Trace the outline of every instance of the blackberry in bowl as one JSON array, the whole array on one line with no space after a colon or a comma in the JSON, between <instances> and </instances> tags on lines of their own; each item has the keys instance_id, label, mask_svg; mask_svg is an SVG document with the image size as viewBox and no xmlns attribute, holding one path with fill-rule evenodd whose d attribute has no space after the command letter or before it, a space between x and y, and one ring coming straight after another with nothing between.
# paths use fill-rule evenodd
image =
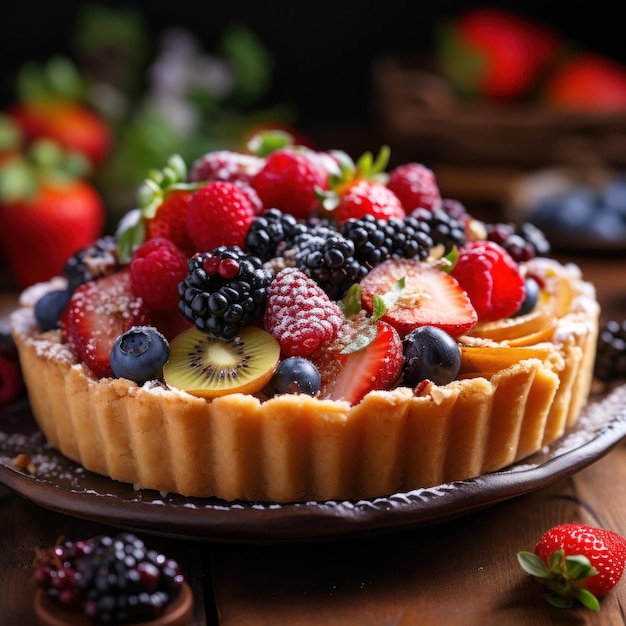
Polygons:
<instances>
[{"instance_id":1,"label":"blackberry in bowl","mask_svg":"<svg viewBox=\"0 0 626 626\"><path fill-rule=\"evenodd\" d=\"M47 626L93 624L121 625L172 626L188 624L193 606L192 593L176 561L146 546L142 540L132 533L123 532L114 536L104 535L76 541L67 540L39 551L35 564L34 576L37 587L35 607L39 623Z\"/></svg>"}]
</instances>

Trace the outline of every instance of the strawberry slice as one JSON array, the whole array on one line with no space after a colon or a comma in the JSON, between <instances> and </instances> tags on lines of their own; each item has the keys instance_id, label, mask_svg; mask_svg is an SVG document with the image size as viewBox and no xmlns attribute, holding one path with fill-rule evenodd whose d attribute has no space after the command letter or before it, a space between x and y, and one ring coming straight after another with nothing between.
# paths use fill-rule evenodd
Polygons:
<instances>
[{"instance_id":1,"label":"strawberry slice","mask_svg":"<svg viewBox=\"0 0 626 626\"><path fill-rule=\"evenodd\" d=\"M416 259L389 259L371 270L360 283L362 304L365 310L372 313L378 302L384 304L384 312L376 316L392 325L403 337L417 327L427 325L435 326L447 332L455 338L465 333L477 323L477 314L467 294L455 279L447 273Z\"/></svg>"},{"instance_id":2,"label":"strawberry slice","mask_svg":"<svg viewBox=\"0 0 626 626\"><path fill-rule=\"evenodd\" d=\"M76 289L61 319L61 326L65 339L80 359L99 377L113 376L110 361L110 352L117 337L134 326L149 325L150 321L147 308L142 299L132 293L130 271L126 269L117 273L84 283Z\"/></svg>"},{"instance_id":3,"label":"strawberry slice","mask_svg":"<svg viewBox=\"0 0 626 626\"><path fill-rule=\"evenodd\" d=\"M402 370L403 358L402 342L396 330L387 323L362 317L348 319L340 330L336 339L323 345L311 358L318 368L322 380L321 389L321 396L333 400L345 400L352 405L357 404L369 391L389 389L398 378Z\"/></svg>"}]
</instances>

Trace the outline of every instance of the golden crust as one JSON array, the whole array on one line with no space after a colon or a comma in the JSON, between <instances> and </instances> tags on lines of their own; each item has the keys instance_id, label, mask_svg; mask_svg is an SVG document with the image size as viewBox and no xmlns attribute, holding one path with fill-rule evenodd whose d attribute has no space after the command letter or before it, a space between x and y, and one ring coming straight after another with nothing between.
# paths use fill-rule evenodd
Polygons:
<instances>
[{"instance_id":1,"label":"golden crust","mask_svg":"<svg viewBox=\"0 0 626 626\"><path fill-rule=\"evenodd\" d=\"M207 401L155 381L140 387L125 379L97 379L62 346L59 332L40 333L29 306L22 307L12 316L12 329L20 357L33 413L50 445L89 470L144 488L192 496L281 502L372 497L468 478L503 468L530 455L561 436L577 419L591 385L599 310L592 287L581 279L577 269L541 259L534 269L558 277L571 291L560 313L550 341L530 345L529 357L489 372L469 372L462 378L442 387L430 384L418 395L403 387L368 394L358 406L300 395L284 395L265 400L237 393ZM500 351L511 350L506 342L468 338L469 350L487 347Z\"/></svg>"}]
</instances>

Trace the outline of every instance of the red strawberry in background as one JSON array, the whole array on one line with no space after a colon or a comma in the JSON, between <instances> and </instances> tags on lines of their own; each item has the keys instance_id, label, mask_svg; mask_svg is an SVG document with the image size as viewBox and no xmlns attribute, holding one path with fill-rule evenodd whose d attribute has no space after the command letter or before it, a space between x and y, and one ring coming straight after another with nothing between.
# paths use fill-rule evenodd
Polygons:
<instances>
[{"instance_id":1,"label":"red strawberry in background","mask_svg":"<svg viewBox=\"0 0 626 626\"><path fill-rule=\"evenodd\" d=\"M32 141L43 138L51 139L68 150L75 150L86 156L94 167L101 164L110 151L113 139L111 130L107 124L100 116L85 105L78 102L55 100L44 100L16 104L7 111L21 128L27 140Z\"/></svg>"},{"instance_id":2,"label":"red strawberry in background","mask_svg":"<svg viewBox=\"0 0 626 626\"><path fill-rule=\"evenodd\" d=\"M552 106L560 109L598 111L608 112L613 111L623 111L626 107L626 67L613 60L597 54L583 53L573 57L553 72L546 84L543 94L543 100Z\"/></svg>"},{"instance_id":3,"label":"red strawberry in background","mask_svg":"<svg viewBox=\"0 0 626 626\"><path fill-rule=\"evenodd\" d=\"M106 215L101 197L93 185L79 176L74 169L75 161L66 155L55 145L47 141L40 141L33 145L28 153L17 155L3 162L0 168L0 243L14 281L19 288L60 275L65 261L78 250L84 248L100 236L104 227Z\"/></svg>"},{"instance_id":4,"label":"red strawberry in background","mask_svg":"<svg viewBox=\"0 0 626 626\"><path fill-rule=\"evenodd\" d=\"M507 101L518 97L527 92L558 53L562 43L558 35L542 25L515 12L504 9L484 7L475 7L449 22L440 30L437 42L437 59L441 73L461 95L497 101Z\"/></svg>"},{"instance_id":5,"label":"red strawberry in background","mask_svg":"<svg viewBox=\"0 0 626 626\"><path fill-rule=\"evenodd\" d=\"M573 522L558 525L547 531L538 542L533 552L522 551L518 553L518 560L523 569L539 582L547 586L550 591L544 598L555 607L571 607L575 599L591 610L599 610L599 603L597 599L607 594L619 581L622 576L626 562L626 538L614 531L590 526L582 523Z\"/></svg>"},{"instance_id":6,"label":"red strawberry in background","mask_svg":"<svg viewBox=\"0 0 626 626\"><path fill-rule=\"evenodd\" d=\"M41 138L52 140L66 150L78 152L88 159L92 167L100 165L109 154L113 143L113 133L107 121L88 104L86 97L87 87L83 78L70 59L58 56L41 65L31 63L23 65L17 77L17 101L6 111L21 129L28 144Z\"/></svg>"}]
</instances>

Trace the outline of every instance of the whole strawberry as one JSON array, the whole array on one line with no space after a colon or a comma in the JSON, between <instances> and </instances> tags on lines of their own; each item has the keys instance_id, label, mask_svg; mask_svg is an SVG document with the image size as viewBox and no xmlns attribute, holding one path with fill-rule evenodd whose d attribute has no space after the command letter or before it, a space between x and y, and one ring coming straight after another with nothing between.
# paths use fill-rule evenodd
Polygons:
<instances>
[{"instance_id":1,"label":"whole strawberry","mask_svg":"<svg viewBox=\"0 0 626 626\"><path fill-rule=\"evenodd\" d=\"M23 130L27 138L31 141L43 138L51 139L68 150L75 150L86 156L94 167L102 163L111 150L113 139L113 135L107 123L94 110L79 102L56 100L37 101L20 103L11 108L10 113Z\"/></svg>"},{"instance_id":2,"label":"whole strawberry","mask_svg":"<svg viewBox=\"0 0 626 626\"><path fill-rule=\"evenodd\" d=\"M0 243L16 286L22 288L61 274L65 261L77 251L91 243L101 235L106 215L102 199L95 187L81 176L83 171L80 164L50 141L39 141L28 150L4 161L0 167Z\"/></svg>"},{"instance_id":3,"label":"whole strawberry","mask_svg":"<svg viewBox=\"0 0 626 626\"><path fill-rule=\"evenodd\" d=\"M340 152L332 152L340 168L338 174L332 174L329 179L329 190L325 192L318 192L323 209L341 226L351 218L360 219L367 215L386 220L393 218L403 219L406 215L403 205L398 197L387 185L389 177L385 170L389 160L390 150L385 146L374 160L372 153L366 152L355 162L347 154Z\"/></svg>"},{"instance_id":4,"label":"whole strawberry","mask_svg":"<svg viewBox=\"0 0 626 626\"><path fill-rule=\"evenodd\" d=\"M626 106L626 67L614 60L598 54L583 53L574 56L553 72L546 82L543 94L544 101L553 107L564 110L572 110L604 112L622 112Z\"/></svg>"},{"instance_id":5,"label":"whole strawberry","mask_svg":"<svg viewBox=\"0 0 626 626\"><path fill-rule=\"evenodd\" d=\"M562 43L558 35L542 25L514 11L500 8L478 6L468 10L441 28L437 42L437 56L441 73L461 95L495 101L508 101L528 94L550 62L556 55Z\"/></svg>"},{"instance_id":6,"label":"whole strawberry","mask_svg":"<svg viewBox=\"0 0 626 626\"><path fill-rule=\"evenodd\" d=\"M538 542L533 552L522 551L517 554L518 560L523 569L539 582L546 585L550 591L544 598L555 607L570 607L576 599L586 607L596 611L600 609L598 599L608 593L619 581L623 573L626 562L626 539L615 531L590 526L584 523L573 522L555 526L545 533Z\"/></svg>"}]
</instances>

